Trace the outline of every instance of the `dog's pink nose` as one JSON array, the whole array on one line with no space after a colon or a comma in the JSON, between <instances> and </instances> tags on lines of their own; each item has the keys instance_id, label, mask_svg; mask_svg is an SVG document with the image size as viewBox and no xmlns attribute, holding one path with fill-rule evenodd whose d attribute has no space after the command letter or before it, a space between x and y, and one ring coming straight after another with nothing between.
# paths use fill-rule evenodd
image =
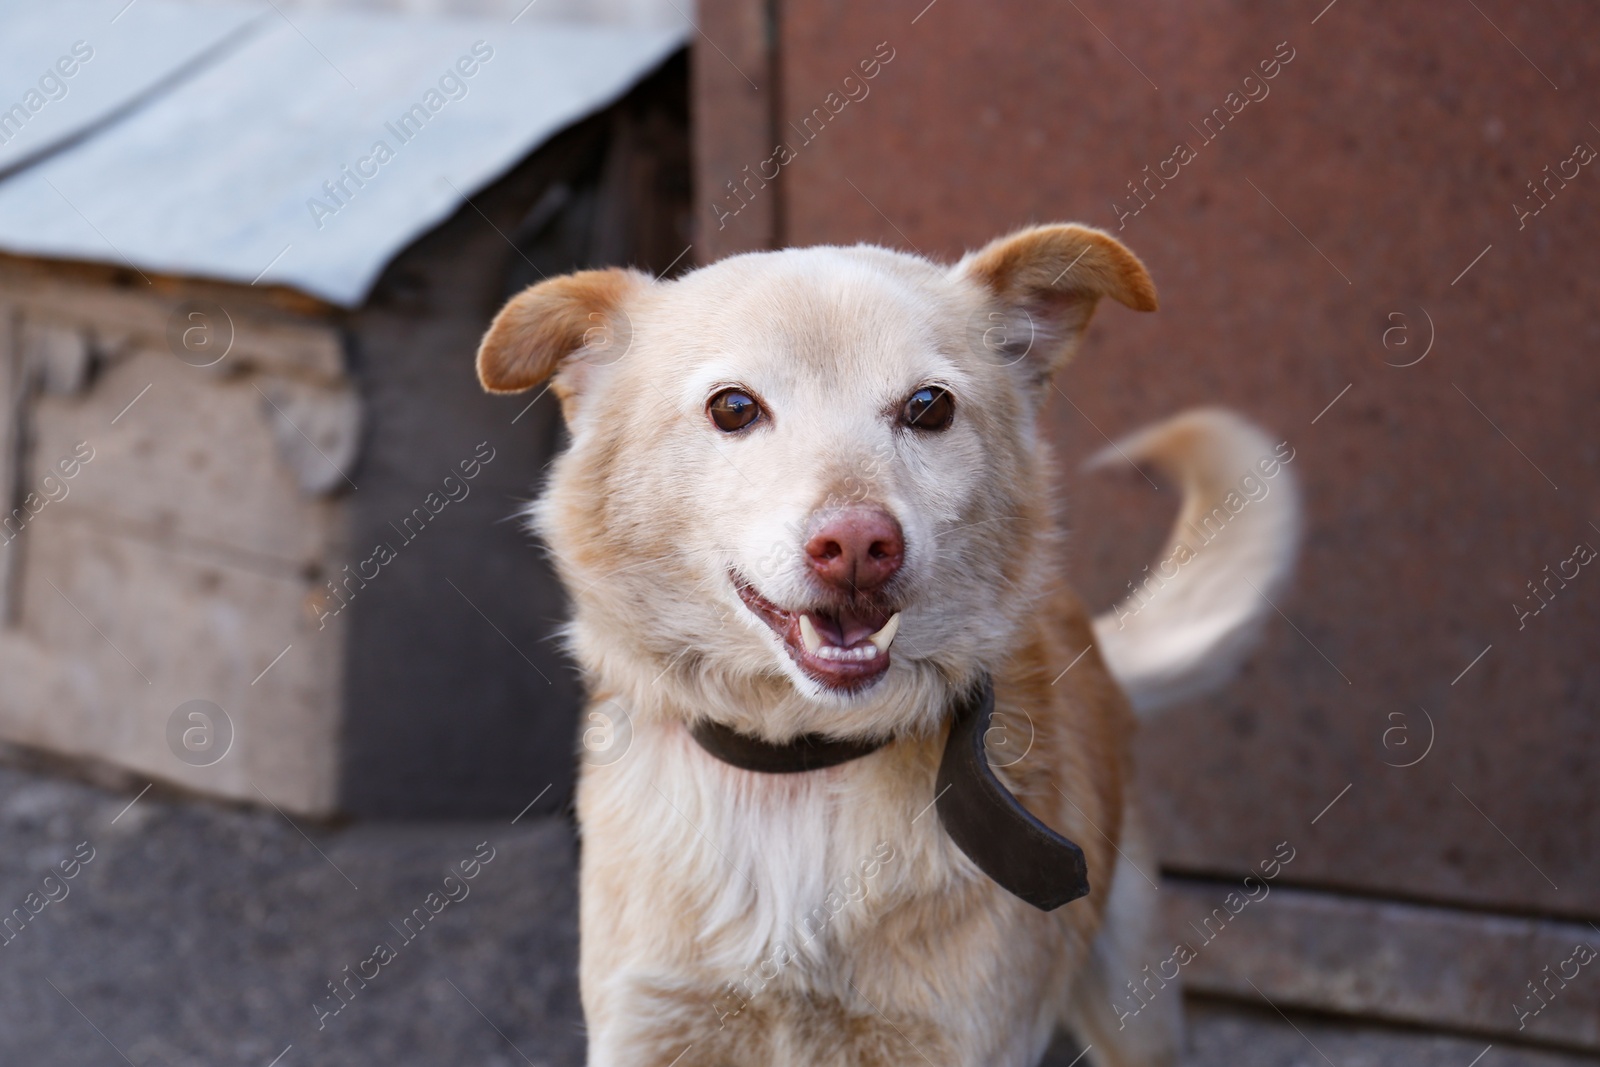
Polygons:
<instances>
[{"instance_id":1,"label":"dog's pink nose","mask_svg":"<svg viewBox=\"0 0 1600 1067\"><path fill-rule=\"evenodd\" d=\"M822 524L815 529L805 548L812 568L821 580L843 592L869 592L883 585L901 566L905 554L902 528L894 517L882 509L870 507L852 507L830 513Z\"/></svg>"}]
</instances>

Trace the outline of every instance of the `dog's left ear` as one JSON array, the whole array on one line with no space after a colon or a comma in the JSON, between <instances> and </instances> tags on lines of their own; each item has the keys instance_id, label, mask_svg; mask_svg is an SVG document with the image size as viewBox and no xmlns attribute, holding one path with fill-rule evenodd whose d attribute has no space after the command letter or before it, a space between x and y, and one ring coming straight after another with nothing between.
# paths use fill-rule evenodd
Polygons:
<instances>
[{"instance_id":1,"label":"dog's left ear","mask_svg":"<svg viewBox=\"0 0 1600 1067\"><path fill-rule=\"evenodd\" d=\"M1157 310L1155 286L1141 261L1121 243L1102 231L1074 224L1036 226L996 240L977 252L968 254L954 269L957 274L982 286L1000 306L1000 312L988 311L973 331L983 348L1010 362L1026 365L1042 382L1069 362L1100 298L1106 296L1139 312Z\"/></svg>"},{"instance_id":2,"label":"dog's left ear","mask_svg":"<svg viewBox=\"0 0 1600 1067\"><path fill-rule=\"evenodd\" d=\"M631 269L616 268L581 272L552 278L532 286L511 298L496 316L482 340L475 360L479 379L485 390L496 393L524 392L556 374L555 390L565 403L581 387L585 361L594 366L614 362L624 354L631 339L631 322L625 306L629 299L654 284L649 276Z\"/></svg>"}]
</instances>

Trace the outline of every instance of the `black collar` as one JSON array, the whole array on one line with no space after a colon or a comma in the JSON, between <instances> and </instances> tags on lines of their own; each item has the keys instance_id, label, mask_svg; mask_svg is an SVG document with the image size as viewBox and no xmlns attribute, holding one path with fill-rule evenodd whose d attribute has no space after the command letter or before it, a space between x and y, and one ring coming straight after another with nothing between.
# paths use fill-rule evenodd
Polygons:
<instances>
[{"instance_id":1,"label":"black collar","mask_svg":"<svg viewBox=\"0 0 1600 1067\"><path fill-rule=\"evenodd\" d=\"M958 703L937 776L935 802L940 821L951 840L990 878L1017 897L1042 910L1051 910L1089 893L1085 858L1079 847L1038 820L1001 784L989 763L984 742L994 711L994 688L986 675L975 693ZM884 746L885 741L841 741L805 734L783 745L765 742L718 724L699 722L691 728L692 737L711 755L733 766L761 773L798 773L830 767L871 754Z\"/></svg>"},{"instance_id":2,"label":"black collar","mask_svg":"<svg viewBox=\"0 0 1600 1067\"><path fill-rule=\"evenodd\" d=\"M691 727L692 736L703 749L720 760L743 770L774 774L799 773L832 767L870 754L887 744L886 740L832 740L816 734L803 734L785 744L773 744L736 731L727 726L702 720Z\"/></svg>"}]
</instances>

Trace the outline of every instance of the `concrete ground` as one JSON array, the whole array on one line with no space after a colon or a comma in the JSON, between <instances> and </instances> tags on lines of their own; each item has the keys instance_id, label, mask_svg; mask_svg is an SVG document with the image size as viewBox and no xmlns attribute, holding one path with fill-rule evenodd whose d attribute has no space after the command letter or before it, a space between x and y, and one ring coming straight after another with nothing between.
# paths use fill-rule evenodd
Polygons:
<instances>
[{"instance_id":1,"label":"concrete ground","mask_svg":"<svg viewBox=\"0 0 1600 1067\"><path fill-rule=\"evenodd\" d=\"M276 812L238 810L151 793L119 793L33 770L0 765L0 911L37 911L24 926L13 920L0 954L0 1064L77 1067L129 1063L141 1067L439 1065L574 1067L582 1063L584 1039L575 983L574 841L568 824L553 820L464 824L361 825L339 829L296 826ZM1347 1021L1290 1017L1231 1003L1193 1003L1187 1064L1202 1067L1419 1065L1425 1067L1560 1067L1596 1059L1503 1045L1474 1038L1378 1028ZM333 999L327 983L345 978L347 967L373 976L346 1001ZM1065 1045L1051 1053L1053 1067L1066 1067L1076 1052ZM379 941L392 947L387 961L369 962ZM416 908L430 919L401 927Z\"/></svg>"}]
</instances>

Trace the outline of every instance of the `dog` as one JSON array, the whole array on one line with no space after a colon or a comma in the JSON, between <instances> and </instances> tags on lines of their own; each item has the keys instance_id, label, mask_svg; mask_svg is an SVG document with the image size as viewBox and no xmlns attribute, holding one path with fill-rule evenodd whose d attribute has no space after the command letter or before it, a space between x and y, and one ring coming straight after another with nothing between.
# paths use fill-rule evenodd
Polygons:
<instances>
[{"instance_id":1,"label":"dog","mask_svg":"<svg viewBox=\"0 0 1600 1067\"><path fill-rule=\"evenodd\" d=\"M482 386L495 393L553 389L571 434L529 516L572 599L566 639L587 683L590 716L627 744L611 758L585 760L575 798L580 832L580 982L591 1067L754 1067L758 1065L1035 1065L1058 1030L1070 1030L1102 1067L1174 1064L1181 1044L1181 1007L1173 990L1130 1021L1114 1002L1144 965L1168 955L1152 881L1156 862L1129 783L1136 718L1217 684L1242 660L1292 565L1298 526L1295 484L1262 431L1221 410L1186 413L1113 447L1112 459L1154 467L1182 488L1183 504L1160 570L1122 605L1093 618L1067 585L1052 461L1037 424L1054 376L1071 360L1100 298L1153 312L1156 290L1140 259L1106 232L1060 223L1023 229L949 265L878 247L820 247L738 255L663 282L631 269L586 271L542 281L510 299L484 335L475 363ZM1233 509L1237 485L1274 465L1273 492ZM956 730L978 738L979 769L957 752ZM1196 534L1226 524L1209 544Z\"/></svg>"}]
</instances>

